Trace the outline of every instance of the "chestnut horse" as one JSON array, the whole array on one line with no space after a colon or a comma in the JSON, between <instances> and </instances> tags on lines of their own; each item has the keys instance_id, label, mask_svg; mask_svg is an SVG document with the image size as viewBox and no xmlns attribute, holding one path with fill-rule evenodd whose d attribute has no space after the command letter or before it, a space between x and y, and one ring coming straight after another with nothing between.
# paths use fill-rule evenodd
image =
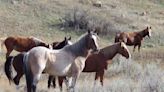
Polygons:
<instances>
[{"instance_id":1,"label":"chestnut horse","mask_svg":"<svg viewBox=\"0 0 164 92\"><path fill-rule=\"evenodd\" d=\"M103 86L104 70L108 69L107 68L108 62L106 61L112 60L112 59L116 54L120 54L128 59L129 57L130 59L131 55L126 45L122 42L117 42L119 43L116 43L110 46L105 47L101 49L100 49L99 53L93 54L92 54L89 56L88 57L85 62L85 66L82 72L96 72L95 78L95 82L100 76L100 81L102 86ZM58 77L59 87L60 85L60 90L62 90L62 86L63 80L66 78L64 77Z\"/></svg>"},{"instance_id":2,"label":"chestnut horse","mask_svg":"<svg viewBox=\"0 0 164 92\"><path fill-rule=\"evenodd\" d=\"M115 42L121 42L119 41L126 43L126 45L132 46L133 45L134 45L133 52L135 51L136 46L138 46L138 51L140 51L141 43L141 42L145 36L148 36L150 39L151 33L151 27L147 26L146 29L143 30L138 32L123 32L116 34L115 38Z\"/></svg>"},{"instance_id":3,"label":"chestnut horse","mask_svg":"<svg viewBox=\"0 0 164 92\"><path fill-rule=\"evenodd\" d=\"M85 65L85 60L89 53L91 49L93 52L98 51L97 36L97 34L93 32L88 31L88 33L87 33L81 37L80 38L78 41L71 45L66 46L63 48L59 50L54 50L48 49L44 47L35 47L31 49L31 50L27 52L24 58L24 68L26 77L27 91L28 92L36 92L36 88L41 76L42 72L44 72L54 76L67 76L68 80L66 82L68 89L68 91L72 91L71 90L74 92L77 78L78 78L81 72L82 71L76 68L77 66L82 68L83 69ZM76 64L76 65L74 64L75 62Z\"/></svg>"},{"instance_id":4,"label":"chestnut horse","mask_svg":"<svg viewBox=\"0 0 164 92\"><path fill-rule=\"evenodd\" d=\"M41 40L37 38L33 37L19 37L9 36L11 37L7 37L1 44L2 46L4 44L7 50L6 57L7 58L13 50L15 50L19 52L26 52L32 48L38 46L42 46L49 47L49 45L45 43Z\"/></svg>"},{"instance_id":5,"label":"chestnut horse","mask_svg":"<svg viewBox=\"0 0 164 92\"><path fill-rule=\"evenodd\" d=\"M5 73L9 81L10 84L10 81L13 81L18 87L20 79L23 75L24 74L23 67L23 59L25 52L23 52L15 56L11 56L7 57L5 64L5 68L4 66L5 70ZM73 43L68 40L71 40L71 37L69 38L64 37L66 38L61 42L54 42L52 43L53 49L60 49L67 45L71 45ZM12 64L14 68L17 73L17 74L13 79L12 76Z\"/></svg>"}]
</instances>

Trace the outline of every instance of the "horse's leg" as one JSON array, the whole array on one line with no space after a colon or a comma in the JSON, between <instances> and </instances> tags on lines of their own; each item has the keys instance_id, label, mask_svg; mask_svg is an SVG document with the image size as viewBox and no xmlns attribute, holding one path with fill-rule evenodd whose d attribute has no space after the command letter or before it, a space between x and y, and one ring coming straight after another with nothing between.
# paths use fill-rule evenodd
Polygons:
<instances>
[{"instance_id":1,"label":"horse's leg","mask_svg":"<svg viewBox=\"0 0 164 92\"><path fill-rule=\"evenodd\" d=\"M21 73L17 72L17 74L14 79L13 79L15 84L18 85L19 85L20 79L23 75L25 73Z\"/></svg>"},{"instance_id":2,"label":"horse's leg","mask_svg":"<svg viewBox=\"0 0 164 92\"><path fill-rule=\"evenodd\" d=\"M96 82L99 76L99 72L96 72L95 77L94 85L96 85Z\"/></svg>"},{"instance_id":3,"label":"horse's leg","mask_svg":"<svg viewBox=\"0 0 164 92\"><path fill-rule=\"evenodd\" d=\"M31 64L30 68L31 66L32 80L32 89L33 91L31 92L36 92L36 88L39 81L42 73L46 66L46 64L45 63L41 63L39 62L43 62L42 61L38 62L38 65L36 65L36 63Z\"/></svg>"},{"instance_id":4,"label":"horse's leg","mask_svg":"<svg viewBox=\"0 0 164 92\"><path fill-rule=\"evenodd\" d=\"M16 89L19 89L19 85L20 79L23 75L25 73L21 73L17 72L17 74L14 79L13 78L15 85L16 83Z\"/></svg>"},{"instance_id":5,"label":"horse's leg","mask_svg":"<svg viewBox=\"0 0 164 92\"><path fill-rule=\"evenodd\" d=\"M6 58L9 56L13 49L9 49L7 48Z\"/></svg>"},{"instance_id":6,"label":"horse's leg","mask_svg":"<svg viewBox=\"0 0 164 92\"><path fill-rule=\"evenodd\" d=\"M138 51L140 52L141 43L139 43L138 46Z\"/></svg>"},{"instance_id":7,"label":"horse's leg","mask_svg":"<svg viewBox=\"0 0 164 92\"><path fill-rule=\"evenodd\" d=\"M102 86L103 86L104 74L104 70L100 72L100 81Z\"/></svg>"},{"instance_id":8,"label":"horse's leg","mask_svg":"<svg viewBox=\"0 0 164 92\"><path fill-rule=\"evenodd\" d=\"M70 92L71 91L72 81L72 76L67 76L65 80L65 84L67 88L67 92Z\"/></svg>"},{"instance_id":9,"label":"horse's leg","mask_svg":"<svg viewBox=\"0 0 164 92\"><path fill-rule=\"evenodd\" d=\"M37 83L38 83L42 72L40 73L38 73L33 76L32 85L32 92L36 92Z\"/></svg>"},{"instance_id":10,"label":"horse's leg","mask_svg":"<svg viewBox=\"0 0 164 92\"><path fill-rule=\"evenodd\" d=\"M60 89L60 91L62 91L62 87L63 81L64 80L66 79L65 75L64 77L58 77L58 82Z\"/></svg>"},{"instance_id":11,"label":"horse's leg","mask_svg":"<svg viewBox=\"0 0 164 92\"><path fill-rule=\"evenodd\" d=\"M54 80L52 80L53 84L53 87L56 88L56 79L54 75L52 79Z\"/></svg>"},{"instance_id":12,"label":"horse's leg","mask_svg":"<svg viewBox=\"0 0 164 92\"><path fill-rule=\"evenodd\" d=\"M50 88L52 79L53 79L53 76L51 75L49 75L48 82L48 88Z\"/></svg>"},{"instance_id":13,"label":"horse's leg","mask_svg":"<svg viewBox=\"0 0 164 92\"><path fill-rule=\"evenodd\" d=\"M75 92L75 89L76 81L80 74L80 72L77 73L72 76L72 82L70 88L74 89L73 90L73 92Z\"/></svg>"},{"instance_id":14,"label":"horse's leg","mask_svg":"<svg viewBox=\"0 0 164 92\"><path fill-rule=\"evenodd\" d=\"M135 52L136 45L134 45L133 52Z\"/></svg>"},{"instance_id":15,"label":"horse's leg","mask_svg":"<svg viewBox=\"0 0 164 92\"><path fill-rule=\"evenodd\" d=\"M67 88L68 91L69 82L69 78L67 76L64 81Z\"/></svg>"}]
</instances>

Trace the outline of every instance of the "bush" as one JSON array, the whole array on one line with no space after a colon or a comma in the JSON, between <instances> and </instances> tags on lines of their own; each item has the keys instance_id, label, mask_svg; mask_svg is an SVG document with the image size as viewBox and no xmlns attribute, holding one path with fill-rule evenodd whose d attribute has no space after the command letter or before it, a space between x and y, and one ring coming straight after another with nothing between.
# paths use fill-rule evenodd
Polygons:
<instances>
[{"instance_id":1,"label":"bush","mask_svg":"<svg viewBox=\"0 0 164 92\"><path fill-rule=\"evenodd\" d=\"M102 18L99 16L97 16L95 12L95 15L94 15L88 11L77 8L75 9L70 10L67 14L66 12L65 16L62 19L62 27L71 27L75 29L76 30L80 30L78 29L83 30L89 29L94 30L98 30L100 33L101 34L105 35L118 32L119 30L116 29L112 22L107 21L107 20Z\"/></svg>"}]
</instances>

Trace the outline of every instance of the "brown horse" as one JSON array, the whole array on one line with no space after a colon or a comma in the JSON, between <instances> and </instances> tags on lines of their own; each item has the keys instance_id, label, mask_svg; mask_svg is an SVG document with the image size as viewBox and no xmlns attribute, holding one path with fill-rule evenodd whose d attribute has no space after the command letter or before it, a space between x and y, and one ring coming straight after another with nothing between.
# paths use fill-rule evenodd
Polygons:
<instances>
[{"instance_id":1,"label":"brown horse","mask_svg":"<svg viewBox=\"0 0 164 92\"><path fill-rule=\"evenodd\" d=\"M5 64L5 68L4 66L5 70L5 73L10 83L11 80L12 81L17 85L19 85L20 78L22 77L24 73L23 68L23 59L25 52L24 52L22 53L21 53L15 56L11 56L7 57ZM71 37L69 38L64 37L66 38L61 42L54 42L52 43L53 47L53 49L60 49L67 45L71 45L73 43L68 40L71 40ZM12 64L14 68L17 73L17 74L13 79L12 76Z\"/></svg>"},{"instance_id":2,"label":"brown horse","mask_svg":"<svg viewBox=\"0 0 164 92\"><path fill-rule=\"evenodd\" d=\"M119 43L116 43L110 46L108 46L104 48L100 49L99 53L95 54L91 54L90 57L89 55L85 62L85 66L82 72L96 72L95 78L95 82L100 76L100 81L102 86L103 86L104 70L108 69L107 68L108 62L106 61L112 60L112 59L116 54L120 54L125 57L127 58L131 57L131 55L126 45L122 42L117 42ZM61 91L62 90L62 86L63 80L66 78L64 77L58 77L58 80Z\"/></svg>"},{"instance_id":3,"label":"brown horse","mask_svg":"<svg viewBox=\"0 0 164 92\"><path fill-rule=\"evenodd\" d=\"M148 27L147 25L146 29L143 30L138 32L123 32L116 34L115 38L115 42L122 42L127 43L125 44L130 46L134 45L133 51L135 51L136 46L138 46L138 51L140 51L141 43L141 42L145 36L148 36L150 39L151 33L151 27Z\"/></svg>"},{"instance_id":4,"label":"brown horse","mask_svg":"<svg viewBox=\"0 0 164 92\"><path fill-rule=\"evenodd\" d=\"M7 58L13 50L15 50L19 52L26 52L32 48L38 46L42 46L49 47L49 45L45 43L41 40L37 38L31 37L15 37L11 36L9 37L8 37L3 41L1 45L3 45L4 44L7 50L6 57Z\"/></svg>"}]
</instances>

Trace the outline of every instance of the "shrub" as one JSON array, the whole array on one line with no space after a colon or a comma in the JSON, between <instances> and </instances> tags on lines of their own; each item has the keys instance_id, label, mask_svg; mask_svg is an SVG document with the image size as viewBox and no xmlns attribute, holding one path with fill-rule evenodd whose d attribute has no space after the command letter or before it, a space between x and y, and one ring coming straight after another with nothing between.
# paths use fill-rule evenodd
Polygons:
<instances>
[{"instance_id":1,"label":"shrub","mask_svg":"<svg viewBox=\"0 0 164 92\"><path fill-rule=\"evenodd\" d=\"M106 35L108 34L112 34L117 32L120 31L116 29L112 22L110 22L106 19L101 18L100 16L96 15L96 12L94 16L92 13L93 12L91 12L77 8L75 9L70 10L67 14L66 12L65 16L62 19L62 27L71 27L75 29L76 30L87 30L85 29L97 30L101 33L100 34Z\"/></svg>"}]
</instances>

